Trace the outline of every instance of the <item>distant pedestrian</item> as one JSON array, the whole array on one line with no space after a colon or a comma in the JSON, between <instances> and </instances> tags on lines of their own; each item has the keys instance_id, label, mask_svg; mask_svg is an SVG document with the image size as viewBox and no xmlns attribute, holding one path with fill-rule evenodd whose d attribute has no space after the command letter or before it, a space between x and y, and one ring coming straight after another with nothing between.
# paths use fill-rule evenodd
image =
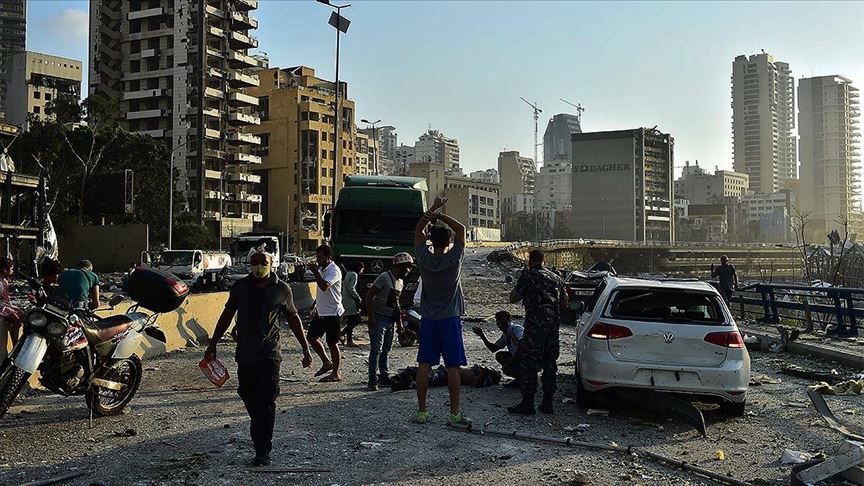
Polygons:
<instances>
[{"instance_id":1,"label":"distant pedestrian","mask_svg":"<svg viewBox=\"0 0 864 486\"><path fill-rule=\"evenodd\" d=\"M415 228L415 252L422 276L421 321L419 340L417 384L418 410L414 420L418 423L426 423L428 419L427 405L428 377L431 367L438 365L442 356L447 370L450 413L448 417L449 425L462 428L470 428L472 422L460 411L460 367L467 365L463 341L461 316L465 310L461 284L461 270L465 247L466 227L454 218L435 212L446 204L446 198L436 198L430 210L421 217ZM443 222L449 229L441 226L433 226L428 234L432 244L432 252L426 245L426 231L430 223ZM451 247L450 229L455 234Z\"/></svg>"},{"instance_id":2,"label":"distant pedestrian","mask_svg":"<svg viewBox=\"0 0 864 486\"><path fill-rule=\"evenodd\" d=\"M93 272L93 264L88 260L81 260L75 268L66 269L60 276L58 280L59 289L65 294L71 308L77 308L95 310L100 306L100 280L97 275Z\"/></svg>"},{"instance_id":3,"label":"distant pedestrian","mask_svg":"<svg viewBox=\"0 0 864 486\"><path fill-rule=\"evenodd\" d=\"M534 250L529 254L528 269L523 272L510 295L510 302L515 303L521 300L525 308L524 335L519 345L518 358L518 370L522 399L520 403L507 409L510 413L532 415L536 412L534 402L538 379L538 371L543 370L542 381L543 395L539 411L549 414L553 413L553 400L557 385L557 361L560 349L559 337L560 323L560 313L567 305L567 299L562 278L544 266L544 253L538 250Z\"/></svg>"},{"instance_id":4,"label":"distant pedestrian","mask_svg":"<svg viewBox=\"0 0 864 486\"><path fill-rule=\"evenodd\" d=\"M261 466L269 464L275 418L276 400L279 394L279 378L281 361L280 336L278 321L280 317L287 318L292 332L303 350L302 367L311 367L311 357L300 319L294 304L291 287L271 272L272 256L259 251L250 257L251 273L232 286L224 309L218 321L205 354L205 359L212 360L216 359L217 344L230 326L236 313L237 319L234 331L237 344L235 355L237 363L238 392L250 417L250 433L255 449L254 465Z\"/></svg>"},{"instance_id":5,"label":"distant pedestrian","mask_svg":"<svg viewBox=\"0 0 864 486\"><path fill-rule=\"evenodd\" d=\"M711 277L719 279L719 290L727 305L731 302L733 292L739 285L738 277L735 267L728 260L727 254L720 257L720 266L711 265Z\"/></svg>"},{"instance_id":6,"label":"distant pedestrian","mask_svg":"<svg viewBox=\"0 0 864 486\"><path fill-rule=\"evenodd\" d=\"M518 373L519 365L518 361L520 344L524 335L524 330L523 326L513 323L511 314L506 311L500 311L495 314L496 325L502 334L499 339L493 342L489 340L481 327L477 326L473 328L473 332L480 337L487 349L495 354L496 361L501 365L502 372L506 375L516 379L506 386L514 388L519 386Z\"/></svg>"},{"instance_id":7,"label":"distant pedestrian","mask_svg":"<svg viewBox=\"0 0 864 486\"><path fill-rule=\"evenodd\" d=\"M400 296L404 286L403 278L410 272L414 264L413 258L410 254L402 252L394 256L390 270L379 275L373 283L368 292L366 300L370 307L368 314L368 324L370 335L370 351L368 363L368 377L367 388L371 391L377 391L379 383L384 386L390 386L388 357L390 352L397 323L401 326L401 315Z\"/></svg>"},{"instance_id":8,"label":"distant pedestrian","mask_svg":"<svg viewBox=\"0 0 864 486\"><path fill-rule=\"evenodd\" d=\"M14 274L15 270L15 264L13 259L8 257L0 257L0 364L1 366L7 357L9 341L13 347L17 344L24 314L22 311L12 304L10 294L10 281Z\"/></svg>"},{"instance_id":9,"label":"distant pedestrian","mask_svg":"<svg viewBox=\"0 0 864 486\"><path fill-rule=\"evenodd\" d=\"M354 341L353 331L362 321L360 313L362 301L361 297L357 290L357 286L359 275L363 272L364 264L359 260L350 263L347 267L347 271L342 284L342 301L345 312L342 317L345 325L340 334L341 339L344 339L346 347L356 347L359 345Z\"/></svg>"},{"instance_id":10,"label":"distant pedestrian","mask_svg":"<svg viewBox=\"0 0 864 486\"><path fill-rule=\"evenodd\" d=\"M316 262L309 264L308 268L313 274L317 287L317 294L315 302L315 314L310 325L307 335L310 344L322 361L322 366L314 376L320 376L330 372L330 374L319 381L324 382L338 382L342 380L340 370L341 356L339 346L339 335L341 331L341 318L344 313L344 308L342 302L342 276L341 271L334 261L331 247L327 245L321 245L316 250ZM330 352L329 358L320 340L324 336Z\"/></svg>"}]
</instances>

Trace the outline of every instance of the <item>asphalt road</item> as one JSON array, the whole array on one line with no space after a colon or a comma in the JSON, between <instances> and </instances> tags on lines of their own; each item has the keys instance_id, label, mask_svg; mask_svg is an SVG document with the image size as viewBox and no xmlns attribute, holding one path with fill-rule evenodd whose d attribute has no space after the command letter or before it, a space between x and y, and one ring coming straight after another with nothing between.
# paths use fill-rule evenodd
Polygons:
<instances>
[{"instance_id":1,"label":"asphalt road","mask_svg":"<svg viewBox=\"0 0 864 486\"><path fill-rule=\"evenodd\" d=\"M633 456L468 434L446 428L447 398L445 388L431 390L430 423L422 427L409 422L417 404L413 392L365 391L366 348L350 348L345 351L346 382L322 385L299 366L300 353L289 334L284 341L282 394L279 398L272 469L319 469L326 472L251 472L252 447L248 435L248 419L236 392L236 379L215 390L196 368L204 349L192 348L146 361L144 382L127 415L97 419L88 430L86 408L81 397L63 398L32 392L19 401L0 425L0 485L14 485L79 471L86 474L65 483L78 485L175 484L374 484L581 484L582 479L591 484L713 484L710 480ZM747 416L735 419L725 417L711 405L702 406L709 426L707 439L687 427L620 402L612 402L609 417L588 416L573 405L573 328L563 327L556 414L512 418L504 409L518 401L518 391L501 388L463 388L465 412L476 425L557 437L571 436L585 441L645 447L742 480L764 480L766 484L787 484L791 467L778 464L784 449L833 452L842 441L840 436L823 425L805 396L807 382L776 373L788 361L824 371L838 366L790 356L753 353L753 373L781 379L781 383L753 386L749 395ZM485 266L486 249L469 249L464 270L464 283L469 316L488 319L483 325L490 334L494 328L490 317L501 308L520 315L522 310L505 302L504 270ZM864 410L860 396L828 398L839 417L853 429L864 430ZM467 354L472 363L495 364L489 354L465 324ZM397 346L391 352L391 370L414 364L417 349ZM231 343L219 347L220 356L233 369ZM577 424L589 424L585 432L574 431ZM715 460L717 450L724 451L725 460Z\"/></svg>"}]
</instances>

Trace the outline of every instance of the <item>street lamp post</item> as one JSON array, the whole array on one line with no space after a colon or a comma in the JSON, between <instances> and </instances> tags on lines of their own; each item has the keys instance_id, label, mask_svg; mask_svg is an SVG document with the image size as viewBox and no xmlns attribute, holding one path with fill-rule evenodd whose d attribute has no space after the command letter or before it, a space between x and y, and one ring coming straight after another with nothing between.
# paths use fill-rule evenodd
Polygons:
<instances>
[{"instance_id":1,"label":"street lamp post","mask_svg":"<svg viewBox=\"0 0 864 486\"><path fill-rule=\"evenodd\" d=\"M188 140L171 150L169 158L170 162L169 173L169 208L168 241L168 250L172 249L173 233L173 199L174 183L173 174L174 166L173 159L176 151L192 142L197 140Z\"/></svg>"},{"instance_id":2,"label":"street lamp post","mask_svg":"<svg viewBox=\"0 0 864 486\"><path fill-rule=\"evenodd\" d=\"M366 119L361 119L361 122L372 126L373 150L373 171L375 176L379 175L379 171L378 162L379 159L378 154L380 147L376 148L375 144L378 143L377 134L377 124L381 122L380 119L374 122L371 122Z\"/></svg>"},{"instance_id":3,"label":"street lamp post","mask_svg":"<svg viewBox=\"0 0 864 486\"><path fill-rule=\"evenodd\" d=\"M341 108L340 101L339 71L340 63L340 37L342 33L347 33L350 22L348 19L341 16L341 9L351 7L351 4L339 5L335 5L329 0L316 0L320 3L327 5L335 10L331 15L328 23L336 29L335 83L334 124L334 156L332 177L333 181L332 186L332 200L331 209L335 207L337 196L337 183L339 170L339 165L341 161L340 152L341 147L340 142L340 134L341 130L340 123Z\"/></svg>"}]
</instances>

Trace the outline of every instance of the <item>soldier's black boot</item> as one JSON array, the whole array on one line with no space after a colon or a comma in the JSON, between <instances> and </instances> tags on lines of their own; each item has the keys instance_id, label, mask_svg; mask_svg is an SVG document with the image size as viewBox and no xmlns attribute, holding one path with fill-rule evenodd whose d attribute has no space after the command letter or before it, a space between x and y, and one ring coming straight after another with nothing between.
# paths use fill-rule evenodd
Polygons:
<instances>
[{"instance_id":1,"label":"soldier's black boot","mask_svg":"<svg viewBox=\"0 0 864 486\"><path fill-rule=\"evenodd\" d=\"M514 406L508 407L508 412L512 414L530 415L534 415L536 413L534 403L534 395L523 395L522 400L520 403Z\"/></svg>"},{"instance_id":2,"label":"soldier's black boot","mask_svg":"<svg viewBox=\"0 0 864 486\"><path fill-rule=\"evenodd\" d=\"M544 394L541 404L538 408L539 411L546 414L553 414L553 394Z\"/></svg>"}]
</instances>

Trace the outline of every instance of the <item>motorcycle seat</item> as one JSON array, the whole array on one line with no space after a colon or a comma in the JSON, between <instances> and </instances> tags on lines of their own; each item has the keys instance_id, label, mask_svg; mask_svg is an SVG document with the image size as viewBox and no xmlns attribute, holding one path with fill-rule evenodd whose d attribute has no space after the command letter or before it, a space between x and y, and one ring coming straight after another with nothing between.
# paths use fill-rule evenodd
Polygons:
<instances>
[{"instance_id":1,"label":"motorcycle seat","mask_svg":"<svg viewBox=\"0 0 864 486\"><path fill-rule=\"evenodd\" d=\"M90 341L94 341L99 343L104 342L126 331L131 327L132 319L125 315L120 314L93 321L87 322L83 325L85 333Z\"/></svg>"}]
</instances>

